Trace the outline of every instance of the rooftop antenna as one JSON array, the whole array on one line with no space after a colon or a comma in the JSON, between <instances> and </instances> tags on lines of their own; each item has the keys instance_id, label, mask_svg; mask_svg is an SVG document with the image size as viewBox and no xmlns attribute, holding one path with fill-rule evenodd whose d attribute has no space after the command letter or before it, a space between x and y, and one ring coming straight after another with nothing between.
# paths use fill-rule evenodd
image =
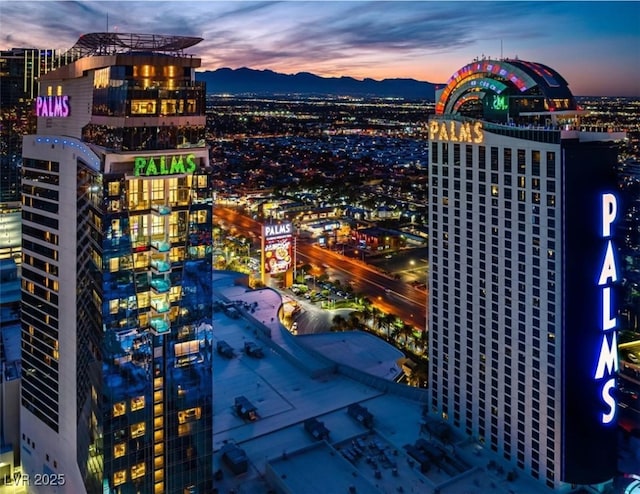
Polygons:
<instances>
[{"instance_id":1,"label":"rooftop antenna","mask_svg":"<svg viewBox=\"0 0 640 494\"><path fill-rule=\"evenodd\" d=\"M500 54L500 58L501 60L505 59L503 57L503 41L501 38L500 47L501 47Z\"/></svg>"},{"instance_id":2,"label":"rooftop antenna","mask_svg":"<svg viewBox=\"0 0 640 494\"><path fill-rule=\"evenodd\" d=\"M109 26L108 11L106 14L106 31L108 34L109 30Z\"/></svg>"}]
</instances>

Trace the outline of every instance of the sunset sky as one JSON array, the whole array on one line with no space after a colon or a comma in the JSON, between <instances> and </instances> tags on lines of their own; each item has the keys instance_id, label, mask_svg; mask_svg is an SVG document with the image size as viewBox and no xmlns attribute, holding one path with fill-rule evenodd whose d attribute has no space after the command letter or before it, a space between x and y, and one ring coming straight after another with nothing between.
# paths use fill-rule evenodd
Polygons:
<instances>
[{"instance_id":1,"label":"sunset sky","mask_svg":"<svg viewBox=\"0 0 640 494\"><path fill-rule=\"evenodd\" d=\"M575 95L603 95L640 96L640 2L519 1L515 2L475 1L387 1L258 2L244 1L91 1L77 2L0 0L0 49L23 47L69 49L83 33L111 31L199 36L205 40L188 51L202 59L202 70L224 67L266 69L284 73L310 72L322 76L350 76L360 79L409 78L436 83L445 82L456 70L477 57L516 57L549 65L566 78Z\"/></svg>"}]
</instances>

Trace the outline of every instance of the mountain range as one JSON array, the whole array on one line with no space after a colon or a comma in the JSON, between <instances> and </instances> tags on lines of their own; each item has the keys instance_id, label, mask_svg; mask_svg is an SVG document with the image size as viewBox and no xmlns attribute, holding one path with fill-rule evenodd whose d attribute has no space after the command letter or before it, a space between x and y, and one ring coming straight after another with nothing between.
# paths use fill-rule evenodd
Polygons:
<instances>
[{"instance_id":1,"label":"mountain range","mask_svg":"<svg viewBox=\"0 0 640 494\"><path fill-rule=\"evenodd\" d=\"M400 98L412 100L435 100L435 84L411 79L392 79L376 80L369 78L360 80L350 77L323 77L306 72L301 72L293 75L279 73L269 70L257 70L246 68L233 69L227 68L221 68L214 71L196 72L196 80L206 82L207 94L257 95L266 96L293 94L323 96L341 96L395 98Z\"/></svg>"}]
</instances>

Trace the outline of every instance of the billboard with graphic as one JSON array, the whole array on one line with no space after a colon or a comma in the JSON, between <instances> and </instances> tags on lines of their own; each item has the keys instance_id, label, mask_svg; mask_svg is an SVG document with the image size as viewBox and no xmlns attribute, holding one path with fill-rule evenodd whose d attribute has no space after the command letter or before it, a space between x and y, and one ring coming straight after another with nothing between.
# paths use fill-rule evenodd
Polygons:
<instances>
[{"instance_id":1,"label":"billboard with graphic","mask_svg":"<svg viewBox=\"0 0 640 494\"><path fill-rule=\"evenodd\" d=\"M292 260L293 254L292 250L293 226L291 222L283 222L283 223L263 225L263 250L262 254L263 272L266 274L277 274L287 272L292 266Z\"/></svg>"}]
</instances>

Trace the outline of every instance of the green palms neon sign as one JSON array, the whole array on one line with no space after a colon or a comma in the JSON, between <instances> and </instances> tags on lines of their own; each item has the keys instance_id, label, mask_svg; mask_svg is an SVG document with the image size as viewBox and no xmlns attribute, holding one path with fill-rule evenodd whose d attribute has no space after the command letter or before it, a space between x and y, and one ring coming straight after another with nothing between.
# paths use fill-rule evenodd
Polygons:
<instances>
[{"instance_id":1,"label":"green palms neon sign","mask_svg":"<svg viewBox=\"0 0 640 494\"><path fill-rule=\"evenodd\" d=\"M196 170L195 154L189 154L187 155L161 156L145 157L136 157L134 163L134 176L155 176L192 173Z\"/></svg>"}]
</instances>

